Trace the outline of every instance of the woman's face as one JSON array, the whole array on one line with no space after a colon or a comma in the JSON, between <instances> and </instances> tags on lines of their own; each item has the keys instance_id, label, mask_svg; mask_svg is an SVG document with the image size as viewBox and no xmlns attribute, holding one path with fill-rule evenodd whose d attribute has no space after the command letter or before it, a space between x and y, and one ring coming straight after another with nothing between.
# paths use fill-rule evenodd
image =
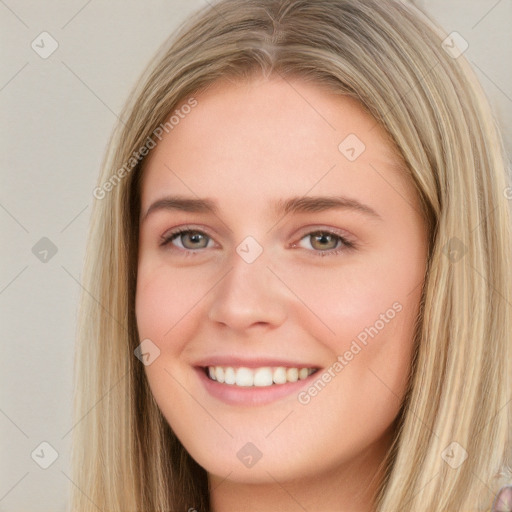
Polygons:
<instances>
[{"instance_id":1,"label":"woman's face","mask_svg":"<svg viewBox=\"0 0 512 512\"><path fill-rule=\"evenodd\" d=\"M393 425L405 391L411 361L414 330L426 265L427 234L414 188L400 170L400 161L383 131L356 101L299 80L288 81L272 78L243 84L219 83L195 97L194 107L180 110L179 120L153 149L145 167L142 188L136 314L142 349L148 353L145 369L151 390L165 418L192 457L212 475L238 482L281 482L355 466L370 468L379 463L390 443Z\"/></svg>"}]
</instances>

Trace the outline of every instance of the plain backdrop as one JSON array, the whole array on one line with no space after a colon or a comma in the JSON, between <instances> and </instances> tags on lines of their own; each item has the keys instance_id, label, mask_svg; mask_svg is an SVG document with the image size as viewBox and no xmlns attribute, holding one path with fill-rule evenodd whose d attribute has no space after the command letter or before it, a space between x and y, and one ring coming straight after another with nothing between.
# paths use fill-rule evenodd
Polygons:
<instances>
[{"instance_id":1,"label":"plain backdrop","mask_svg":"<svg viewBox=\"0 0 512 512\"><path fill-rule=\"evenodd\" d=\"M0 70L1 152L0 224L2 231L2 264L0 270L0 301L3 339L0 361L0 512L65 512L71 485L69 462L72 421L71 413L73 358L76 313L87 230L97 176L109 135L130 89L154 52L192 10L207 6L207 0L129 1L72 0L65 2L26 0L0 0L2 65ZM512 3L508 0L420 0L416 3L438 21L447 33L458 32L470 45L464 54L473 65L493 105L498 122L504 127L507 147L512 149ZM47 59L40 54L51 49L52 39L59 45Z\"/></svg>"}]
</instances>

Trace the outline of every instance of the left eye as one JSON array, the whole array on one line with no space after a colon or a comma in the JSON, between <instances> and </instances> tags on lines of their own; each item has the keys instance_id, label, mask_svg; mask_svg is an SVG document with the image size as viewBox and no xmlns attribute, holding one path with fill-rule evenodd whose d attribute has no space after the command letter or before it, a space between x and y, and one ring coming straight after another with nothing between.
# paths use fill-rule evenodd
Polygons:
<instances>
[{"instance_id":1,"label":"left eye","mask_svg":"<svg viewBox=\"0 0 512 512\"><path fill-rule=\"evenodd\" d=\"M350 247L350 243L342 237L334 233L323 231L317 231L308 234L302 238L299 244L301 247L314 249L320 251L328 251L337 249L343 245ZM305 246L301 244L305 239L307 241Z\"/></svg>"}]
</instances>

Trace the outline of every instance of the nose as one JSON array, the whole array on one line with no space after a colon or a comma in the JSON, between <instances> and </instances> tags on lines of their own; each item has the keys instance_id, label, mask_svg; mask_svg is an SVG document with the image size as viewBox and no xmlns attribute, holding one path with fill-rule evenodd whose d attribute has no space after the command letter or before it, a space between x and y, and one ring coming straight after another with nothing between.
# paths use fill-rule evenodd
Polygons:
<instances>
[{"instance_id":1,"label":"nose","mask_svg":"<svg viewBox=\"0 0 512 512\"><path fill-rule=\"evenodd\" d=\"M258 326L277 327L285 321L287 315L286 310L287 296L285 287L268 267L268 260L263 254L255 262L247 263L236 252L230 260L229 270L213 290L210 299L208 318L212 321L240 332Z\"/></svg>"}]
</instances>

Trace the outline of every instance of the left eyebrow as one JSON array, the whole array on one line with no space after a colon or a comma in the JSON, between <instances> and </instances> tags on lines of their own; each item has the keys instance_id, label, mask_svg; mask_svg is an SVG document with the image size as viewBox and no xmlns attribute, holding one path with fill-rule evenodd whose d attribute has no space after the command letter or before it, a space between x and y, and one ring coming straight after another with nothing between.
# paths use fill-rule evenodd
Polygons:
<instances>
[{"instance_id":1,"label":"left eyebrow","mask_svg":"<svg viewBox=\"0 0 512 512\"><path fill-rule=\"evenodd\" d=\"M383 221L381 216L371 207L355 199L338 196L304 196L300 197L291 198L285 201L281 200L277 201L274 207L277 214L299 213L320 212L332 209L353 210Z\"/></svg>"},{"instance_id":2,"label":"left eyebrow","mask_svg":"<svg viewBox=\"0 0 512 512\"><path fill-rule=\"evenodd\" d=\"M320 212L333 209L350 210L359 212L376 219L383 220L381 216L371 207L355 199L337 196L302 196L277 201L272 205L273 209L277 216L292 213L305 213ZM144 222L151 213L160 210L178 210L196 213L211 213L218 216L219 209L213 200L205 198L189 198L181 196L169 196L159 199L151 204L141 219L141 223Z\"/></svg>"}]
</instances>

